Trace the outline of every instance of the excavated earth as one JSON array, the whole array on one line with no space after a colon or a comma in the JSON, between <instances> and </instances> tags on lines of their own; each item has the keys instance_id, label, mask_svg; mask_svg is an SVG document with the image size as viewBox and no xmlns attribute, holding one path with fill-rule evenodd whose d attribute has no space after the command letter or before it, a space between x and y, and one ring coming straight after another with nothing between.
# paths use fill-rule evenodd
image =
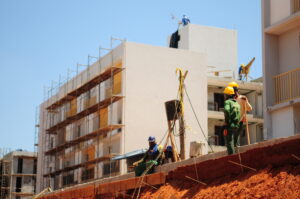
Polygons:
<instances>
[{"instance_id":1,"label":"excavated earth","mask_svg":"<svg viewBox=\"0 0 300 199\"><path fill-rule=\"evenodd\" d=\"M142 192L141 199L169 199L183 198L206 199L237 198L242 199L251 198L300 199L300 159L296 159L300 156L300 139L294 139L270 146L255 148L238 155L233 155L206 161L197 164L181 167L171 172L167 175L166 184L159 187L157 190L153 188L145 188ZM240 159L243 165L256 170L256 171L243 167L243 169L238 165L231 163L233 162L240 163ZM206 184L205 186L201 182Z\"/></svg>"},{"instance_id":2,"label":"excavated earth","mask_svg":"<svg viewBox=\"0 0 300 199\"><path fill-rule=\"evenodd\" d=\"M246 199L255 198L260 199L264 198L281 199L285 198L288 199L300 199L300 165L290 165L292 164L281 167L275 167L269 166L256 172L252 171L244 172L238 175L228 175L209 182L207 186L202 185L196 182L192 182L188 179L178 179L171 180L154 192L152 187L143 191L141 198L144 199L171 199L182 198L205 199L214 199L229 198Z\"/></svg>"},{"instance_id":3,"label":"excavated earth","mask_svg":"<svg viewBox=\"0 0 300 199\"><path fill-rule=\"evenodd\" d=\"M74 198L89 199L107 198L112 199L130 198L153 199L177 199L181 198L208 199L239 198L238 199L266 198L279 199L300 199L300 135L291 137L267 141L245 147L245 151L241 148L242 153L227 156L212 158L182 166L165 173L162 172L146 176L143 185L140 183L139 178L121 180L109 183L91 183L80 188L72 188L51 193L39 198L48 199L60 198L69 199L76 199ZM137 190L141 187L140 191Z\"/></svg>"}]
</instances>

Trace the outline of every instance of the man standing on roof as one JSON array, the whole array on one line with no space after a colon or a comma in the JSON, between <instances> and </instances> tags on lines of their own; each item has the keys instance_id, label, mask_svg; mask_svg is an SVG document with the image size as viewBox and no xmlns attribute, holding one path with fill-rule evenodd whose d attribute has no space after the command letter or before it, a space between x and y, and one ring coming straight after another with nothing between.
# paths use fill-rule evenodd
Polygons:
<instances>
[{"instance_id":1,"label":"man standing on roof","mask_svg":"<svg viewBox=\"0 0 300 199\"><path fill-rule=\"evenodd\" d=\"M246 120L246 116L247 112L248 112L252 111L252 107L248 100L246 96L242 95L238 94L239 86L236 82L230 82L228 86L231 86L234 90L235 94L235 98L236 100L240 105L240 112L241 116L239 130L238 128L237 134L238 134L235 141L234 139L234 146L237 147L240 145L240 139L239 141L240 136L242 133L244 129L244 123Z\"/></svg>"},{"instance_id":2,"label":"man standing on roof","mask_svg":"<svg viewBox=\"0 0 300 199\"><path fill-rule=\"evenodd\" d=\"M134 163L133 164L136 176L140 176L145 172L143 171L148 170L147 174L153 173L154 171L155 166L159 165L161 160L161 158L162 146L157 144L154 136L150 136L148 139L149 144L149 148L142 159Z\"/></svg>"},{"instance_id":3,"label":"man standing on roof","mask_svg":"<svg viewBox=\"0 0 300 199\"><path fill-rule=\"evenodd\" d=\"M239 103L235 100L235 93L233 88L229 86L224 89L224 99L225 97L224 109L225 125L224 134L226 142L227 150L228 154L234 154L235 152L234 144L234 140L237 140L236 136L238 136L237 132L239 128L240 118L240 107Z\"/></svg>"},{"instance_id":4,"label":"man standing on roof","mask_svg":"<svg viewBox=\"0 0 300 199\"><path fill-rule=\"evenodd\" d=\"M183 15L182 22L183 26L185 26L189 24L190 22L189 18L185 15Z\"/></svg>"}]
</instances>

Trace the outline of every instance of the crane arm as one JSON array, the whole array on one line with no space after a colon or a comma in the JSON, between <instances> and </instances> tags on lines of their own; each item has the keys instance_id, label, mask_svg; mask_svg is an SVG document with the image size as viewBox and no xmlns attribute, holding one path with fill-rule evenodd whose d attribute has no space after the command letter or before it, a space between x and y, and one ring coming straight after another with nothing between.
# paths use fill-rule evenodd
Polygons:
<instances>
[{"instance_id":1,"label":"crane arm","mask_svg":"<svg viewBox=\"0 0 300 199\"><path fill-rule=\"evenodd\" d=\"M245 66L246 70L249 70L251 66L255 60L255 57L253 57L251 61Z\"/></svg>"}]
</instances>

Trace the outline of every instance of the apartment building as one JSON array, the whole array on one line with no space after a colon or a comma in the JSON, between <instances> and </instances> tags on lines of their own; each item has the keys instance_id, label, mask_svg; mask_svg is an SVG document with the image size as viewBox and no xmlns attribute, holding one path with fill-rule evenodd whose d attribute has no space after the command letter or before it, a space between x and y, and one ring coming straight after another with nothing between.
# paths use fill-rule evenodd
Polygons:
<instances>
[{"instance_id":1,"label":"apartment building","mask_svg":"<svg viewBox=\"0 0 300 199\"><path fill-rule=\"evenodd\" d=\"M156 137L159 142L167 132L168 126L164 102L176 99L179 83L175 72L178 67L189 71L186 83L190 97L197 112L198 118L204 130L203 134L207 137L207 107L206 96L207 90L206 67L206 58L204 54L184 50L153 46L128 42L123 42L83 71L59 87L58 92L40 105L40 116L37 190L40 191L49 186L56 189L101 178L122 174L127 172L125 160L117 161L111 161L112 157L139 149L148 147L148 138L151 134ZM186 108L185 118L193 129L199 129L197 121L191 109ZM189 134L186 138L186 157L188 157L189 143L193 141L206 141L202 134ZM203 93L199 92L199 88Z\"/></svg>"},{"instance_id":2,"label":"apartment building","mask_svg":"<svg viewBox=\"0 0 300 199\"><path fill-rule=\"evenodd\" d=\"M266 107L264 114L265 127L264 128L264 134L268 139L280 137L286 137L300 133L300 49L300 0L262 0L262 19L263 53L264 97L264 107Z\"/></svg>"},{"instance_id":3,"label":"apartment building","mask_svg":"<svg viewBox=\"0 0 300 199\"><path fill-rule=\"evenodd\" d=\"M0 199L21 199L30 197L35 194L36 186L37 159L36 153L24 151L18 150L20 151L14 151L7 154L0 160Z\"/></svg>"}]
</instances>

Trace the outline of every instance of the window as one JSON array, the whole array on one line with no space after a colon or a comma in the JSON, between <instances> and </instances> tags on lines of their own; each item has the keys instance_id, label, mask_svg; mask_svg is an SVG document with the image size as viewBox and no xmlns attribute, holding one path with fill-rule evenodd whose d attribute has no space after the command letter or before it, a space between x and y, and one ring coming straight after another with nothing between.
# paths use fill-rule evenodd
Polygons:
<instances>
[{"instance_id":1,"label":"window","mask_svg":"<svg viewBox=\"0 0 300 199\"><path fill-rule=\"evenodd\" d=\"M70 174L69 174L65 176L63 176L63 185L67 185L75 183L74 182L74 174L72 173Z\"/></svg>"},{"instance_id":2,"label":"window","mask_svg":"<svg viewBox=\"0 0 300 199\"><path fill-rule=\"evenodd\" d=\"M109 175L111 173L115 173L119 172L119 161L114 161L110 163L110 162L104 164L103 169L103 175L106 176L104 175Z\"/></svg>"},{"instance_id":3,"label":"window","mask_svg":"<svg viewBox=\"0 0 300 199\"><path fill-rule=\"evenodd\" d=\"M50 141L50 148L52 149L54 146L53 136L52 138L51 136Z\"/></svg>"},{"instance_id":4,"label":"window","mask_svg":"<svg viewBox=\"0 0 300 199\"><path fill-rule=\"evenodd\" d=\"M291 0L292 14L296 13L296 12L300 11L300 0Z\"/></svg>"},{"instance_id":5,"label":"window","mask_svg":"<svg viewBox=\"0 0 300 199\"><path fill-rule=\"evenodd\" d=\"M16 180L16 187L15 191L17 192L21 192L22 180L22 178L21 177L17 177Z\"/></svg>"},{"instance_id":6,"label":"window","mask_svg":"<svg viewBox=\"0 0 300 199\"><path fill-rule=\"evenodd\" d=\"M18 158L18 162L17 173L22 173L23 169L23 159L22 158Z\"/></svg>"},{"instance_id":7,"label":"window","mask_svg":"<svg viewBox=\"0 0 300 199\"><path fill-rule=\"evenodd\" d=\"M222 110L224 107L224 94L218 93L214 93L214 110L217 111L222 111Z\"/></svg>"},{"instance_id":8,"label":"window","mask_svg":"<svg viewBox=\"0 0 300 199\"><path fill-rule=\"evenodd\" d=\"M223 126L215 126L215 145L225 146L225 141L223 133Z\"/></svg>"},{"instance_id":9,"label":"window","mask_svg":"<svg viewBox=\"0 0 300 199\"><path fill-rule=\"evenodd\" d=\"M83 170L82 173L82 178L81 176L82 180L82 181L89 180L89 179L93 179L94 177L94 168L90 168L90 169Z\"/></svg>"}]
</instances>

